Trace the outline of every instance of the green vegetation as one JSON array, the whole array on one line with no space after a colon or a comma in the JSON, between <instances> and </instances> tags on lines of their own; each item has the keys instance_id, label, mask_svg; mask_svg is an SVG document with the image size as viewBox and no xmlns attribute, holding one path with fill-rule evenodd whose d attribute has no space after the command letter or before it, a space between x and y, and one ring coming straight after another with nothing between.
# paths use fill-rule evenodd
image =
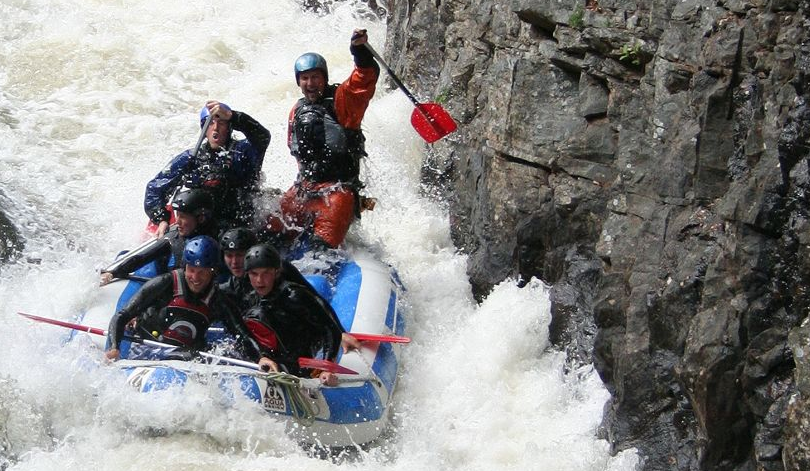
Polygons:
<instances>
[{"instance_id":1,"label":"green vegetation","mask_svg":"<svg viewBox=\"0 0 810 471\"><path fill-rule=\"evenodd\" d=\"M570 27L577 29L582 29L584 25L584 10L581 4L578 4L573 11L569 17L568 22Z\"/></svg>"},{"instance_id":2,"label":"green vegetation","mask_svg":"<svg viewBox=\"0 0 810 471\"><path fill-rule=\"evenodd\" d=\"M640 60L639 55L641 47L641 43L635 42L632 44L627 44L623 45L620 49L620 55L619 60L625 62L629 62L636 66L640 65Z\"/></svg>"},{"instance_id":3,"label":"green vegetation","mask_svg":"<svg viewBox=\"0 0 810 471\"><path fill-rule=\"evenodd\" d=\"M437 104L442 104L446 103L449 97L449 89L445 88L437 94L434 100L434 102L439 103Z\"/></svg>"}]
</instances>

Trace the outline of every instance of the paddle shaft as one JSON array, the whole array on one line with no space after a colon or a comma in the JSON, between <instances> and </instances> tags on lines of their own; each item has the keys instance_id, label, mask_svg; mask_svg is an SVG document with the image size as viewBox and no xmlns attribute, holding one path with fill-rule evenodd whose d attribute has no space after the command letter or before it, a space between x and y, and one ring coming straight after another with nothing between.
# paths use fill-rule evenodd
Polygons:
<instances>
[{"instance_id":1,"label":"paddle shaft","mask_svg":"<svg viewBox=\"0 0 810 471\"><path fill-rule=\"evenodd\" d=\"M353 333L351 332L348 334L360 341L374 341L384 343L410 343L411 339L408 337L393 335L370 334L362 333Z\"/></svg>"},{"instance_id":2,"label":"paddle shaft","mask_svg":"<svg viewBox=\"0 0 810 471\"><path fill-rule=\"evenodd\" d=\"M259 365L255 363L238 359L216 355L200 351L195 352L202 357L221 363L249 368L254 370L261 371ZM125 336L124 338L136 343L141 343L148 346L170 349L176 349L180 347L168 344L148 339L138 338L140 337Z\"/></svg>"},{"instance_id":3,"label":"paddle shaft","mask_svg":"<svg viewBox=\"0 0 810 471\"><path fill-rule=\"evenodd\" d=\"M319 359L300 357L298 360L299 366L306 368L316 368L337 373L350 374L358 374L357 372L330 361ZM266 372L257 363L221 356L200 351L195 352L202 357L216 362L235 366L239 366L259 371ZM150 346L162 348L171 348L175 349L180 347L152 340L133 337L124 337L128 340Z\"/></svg>"},{"instance_id":4,"label":"paddle shaft","mask_svg":"<svg viewBox=\"0 0 810 471\"><path fill-rule=\"evenodd\" d=\"M92 327L49 318L18 312L18 314L29 319L36 321L68 328L97 335L105 336L107 335L107 331L97 328Z\"/></svg>"},{"instance_id":5,"label":"paddle shaft","mask_svg":"<svg viewBox=\"0 0 810 471\"><path fill-rule=\"evenodd\" d=\"M18 314L29 319L39 322L55 325L106 337L107 331L102 329L64 321L18 312ZM212 354L205 352L196 352L201 356L215 361L232 365L245 367L259 371L261 370L258 364L251 362ZM353 371L340 366L335 363L324 360L311 359L302 357L298 361L321 362L317 365L322 369L332 368L339 369L338 372L350 374L358 374ZM150 346L177 349L177 346L164 343L153 340L127 336L128 340Z\"/></svg>"},{"instance_id":6,"label":"paddle shaft","mask_svg":"<svg viewBox=\"0 0 810 471\"><path fill-rule=\"evenodd\" d=\"M107 331L102 329L64 321L18 312L18 314L32 320L36 321L68 328L96 335L103 336L107 336ZM259 370L258 364L231 358L216 355L204 352L196 352L202 357L230 364L249 368ZM174 349L179 348L176 346L148 339L144 339L136 337L127 336L126 339L137 343L142 343L145 345L163 348L169 348Z\"/></svg>"},{"instance_id":7,"label":"paddle shaft","mask_svg":"<svg viewBox=\"0 0 810 471\"><path fill-rule=\"evenodd\" d=\"M361 333L349 332L347 333L360 341L374 341L384 343L410 343L411 339L408 337L395 335L375 334ZM207 330L214 332L223 332L225 328L219 327L212 327Z\"/></svg>"},{"instance_id":8,"label":"paddle shaft","mask_svg":"<svg viewBox=\"0 0 810 471\"><path fill-rule=\"evenodd\" d=\"M209 112L203 125L197 142L193 151L191 155L192 157L196 157L199 152L201 146L204 139L206 135L207 130L209 127L213 117L213 114Z\"/></svg>"},{"instance_id":9,"label":"paddle shaft","mask_svg":"<svg viewBox=\"0 0 810 471\"><path fill-rule=\"evenodd\" d=\"M386 71L397 86L401 89L414 105L418 106L420 103L410 91L404 85L393 71L383 59L376 51L372 46L367 43L364 45L379 63L384 67Z\"/></svg>"}]
</instances>

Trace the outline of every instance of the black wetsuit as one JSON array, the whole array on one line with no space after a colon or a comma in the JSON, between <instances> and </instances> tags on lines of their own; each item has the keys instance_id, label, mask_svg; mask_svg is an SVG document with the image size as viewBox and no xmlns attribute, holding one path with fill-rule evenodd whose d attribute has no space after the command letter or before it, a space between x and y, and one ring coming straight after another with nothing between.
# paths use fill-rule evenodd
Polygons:
<instances>
[{"instance_id":1,"label":"black wetsuit","mask_svg":"<svg viewBox=\"0 0 810 471\"><path fill-rule=\"evenodd\" d=\"M246 356L253 357L258 353L258 346L252 338L241 320L238 307L214 285L204 293L200 295L194 293L188 288L182 268L150 279L110 321L108 336L111 347L118 348L124 336L126 325L133 319L138 317L137 335L144 338L185 346L195 350L205 349L205 332L212 322L222 321L228 333L236 336ZM175 336L165 334L177 320L183 320L193 325L195 332L190 344L175 341ZM182 315L186 315L186 319L179 319ZM203 318L198 314L203 311Z\"/></svg>"},{"instance_id":2,"label":"black wetsuit","mask_svg":"<svg viewBox=\"0 0 810 471\"><path fill-rule=\"evenodd\" d=\"M326 359L334 361L339 350L343 329L333 311L327 302L315 293L313 289L294 282L280 280L272 292L263 297L254 292L249 295L248 300L250 307L242 317L247 321L258 321L274 332L278 343L276 348L270 348L265 345L260 346L261 354L277 362L291 373L300 376L309 376L310 370L299 367L297 361L299 357L314 357L322 350Z\"/></svg>"},{"instance_id":3,"label":"black wetsuit","mask_svg":"<svg viewBox=\"0 0 810 471\"><path fill-rule=\"evenodd\" d=\"M231 275L226 281L219 284L219 290L230 298L239 308L241 312L248 308L247 302L247 298L252 289L248 276L238 277Z\"/></svg>"},{"instance_id":4,"label":"black wetsuit","mask_svg":"<svg viewBox=\"0 0 810 471\"><path fill-rule=\"evenodd\" d=\"M191 238L202 235L207 235L215 238L217 234L213 226L209 225L201 225L194 233L187 237L180 236L177 226L171 226L163 238L155 239L150 244L146 244L137 252L123 254L120 259L108 267L105 271L112 274L114 278L125 278L131 273L149 263L155 260L157 273L166 273L169 269L183 268L183 253L186 241Z\"/></svg>"},{"instance_id":5,"label":"black wetsuit","mask_svg":"<svg viewBox=\"0 0 810 471\"><path fill-rule=\"evenodd\" d=\"M238 278L232 275L224 282L220 283L219 288L222 292L229 296L240 308L243 311L250 307L248 298L253 289L250 283L248 274ZM314 293L312 294L319 295L315 289L291 262L284 260L282 263L282 269L279 281L289 281L300 285L308 289Z\"/></svg>"}]
</instances>

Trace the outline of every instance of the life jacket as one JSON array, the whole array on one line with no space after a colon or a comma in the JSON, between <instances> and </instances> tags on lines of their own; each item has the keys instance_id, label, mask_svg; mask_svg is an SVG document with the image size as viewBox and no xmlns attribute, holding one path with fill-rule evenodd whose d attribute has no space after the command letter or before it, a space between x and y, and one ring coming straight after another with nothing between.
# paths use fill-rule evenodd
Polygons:
<instances>
[{"instance_id":1,"label":"life jacket","mask_svg":"<svg viewBox=\"0 0 810 471\"><path fill-rule=\"evenodd\" d=\"M264 311L265 307L257 306L246 311L243 318L243 322L251 333L254 338L263 348L277 353L279 346L278 338L274 330L268 323L267 315Z\"/></svg>"},{"instance_id":2,"label":"life jacket","mask_svg":"<svg viewBox=\"0 0 810 471\"><path fill-rule=\"evenodd\" d=\"M338 321L332 319L332 315L324 303L314 292L313 287L307 287L282 279L269 295L261 297L255 292L251 294L251 303L253 307L244 312L243 321L253 333L254 338L273 353L291 373L297 368L297 358L302 356L309 357L315 356L319 350L323 349L329 358L337 355L340 342L340 326ZM257 336L257 328L260 335L265 335L266 343ZM335 326L335 332L331 331L330 326Z\"/></svg>"},{"instance_id":3,"label":"life jacket","mask_svg":"<svg viewBox=\"0 0 810 471\"><path fill-rule=\"evenodd\" d=\"M214 150L206 145L204 150L196 156L196 168L185 177L184 185L189 188L202 188L208 191L215 201L221 201L228 193L231 187L231 177L234 158L240 152L234 148L235 141L231 140L227 147Z\"/></svg>"},{"instance_id":4,"label":"life jacket","mask_svg":"<svg viewBox=\"0 0 810 471\"><path fill-rule=\"evenodd\" d=\"M156 329L159 333L156 337L158 341L170 343L184 347L192 347L205 333L211 322L211 310L209 304L215 292L213 286L202 299L195 301L190 300L188 289L184 279L182 270L172 270L173 282L173 297L169 304L161 310L158 316Z\"/></svg>"},{"instance_id":5,"label":"life jacket","mask_svg":"<svg viewBox=\"0 0 810 471\"><path fill-rule=\"evenodd\" d=\"M304 336L296 334L309 329L298 315L290 310L289 300L292 293L297 289L314 291L312 287L307 288L288 281L283 278L278 278L276 288L266 297L253 298L256 303L243 314L243 321L254 337L262 346L274 353L286 354L290 353L288 348L296 345L285 345L278 336L277 331L288 334L288 340L303 340ZM290 325L296 327L298 331L289 329ZM259 296L255 292L252 296Z\"/></svg>"},{"instance_id":6,"label":"life jacket","mask_svg":"<svg viewBox=\"0 0 810 471\"><path fill-rule=\"evenodd\" d=\"M365 138L361 130L354 130L343 127L338 121L334 105L334 94L336 86L332 85L326 88L323 98L316 103L311 103L303 98L298 101L294 109L290 132L290 150L299 163L299 172L302 178L312 182L342 182L354 185L358 189L363 186L359 182L360 159L367 155L365 151Z\"/></svg>"}]
</instances>

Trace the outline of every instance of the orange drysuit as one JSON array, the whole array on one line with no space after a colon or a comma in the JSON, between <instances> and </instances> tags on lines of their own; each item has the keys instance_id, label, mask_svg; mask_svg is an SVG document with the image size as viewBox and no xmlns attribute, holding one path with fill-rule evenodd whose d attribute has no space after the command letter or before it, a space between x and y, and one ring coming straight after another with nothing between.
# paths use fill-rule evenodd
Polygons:
<instances>
[{"instance_id":1,"label":"orange drysuit","mask_svg":"<svg viewBox=\"0 0 810 471\"><path fill-rule=\"evenodd\" d=\"M355 216L359 214L358 190L363 186L359 180L359 159L365 155L363 146L364 138L360 129L362 120L369 103L375 92L379 71L379 67L365 48L352 46L352 52L355 57L355 67L349 78L339 85L327 86L322 99L317 103L309 103L304 99L299 100L290 112L288 126L288 143L299 164L299 173L296 181L281 199L281 211L286 229L293 232L312 231L313 235L331 247L336 247L341 244ZM311 118L301 118L301 114L311 110L316 120L321 120L319 131L296 131L304 120L311 122ZM343 144L330 144L330 136L341 132L344 137ZM317 144L305 142L310 135L319 133L321 137L313 139ZM304 147L315 149L311 151L298 150Z\"/></svg>"}]
</instances>

